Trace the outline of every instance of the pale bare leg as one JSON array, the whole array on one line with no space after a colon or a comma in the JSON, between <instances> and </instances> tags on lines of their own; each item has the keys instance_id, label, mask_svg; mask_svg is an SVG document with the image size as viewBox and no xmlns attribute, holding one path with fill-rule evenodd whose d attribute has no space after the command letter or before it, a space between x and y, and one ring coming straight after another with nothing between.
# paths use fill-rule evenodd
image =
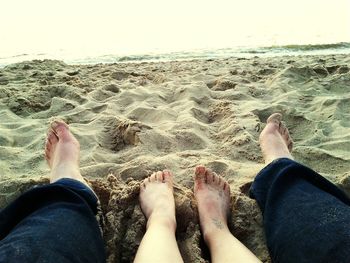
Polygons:
<instances>
[{"instance_id":1,"label":"pale bare leg","mask_svg":"<svg viewBox=\"0 0 350 263\"><path fill-rule=\"evenodd\" d=\"M259 139L260 144L265 162L265 164L269 164L274 160L280 158L286 158L293 159L291 153L293 145L293 142L291 138L288 130L282 122L281 123L282 115L279 113L274 113L268 118L266 127L264 129L261 133Z\"/></svg>"},{"instance_id":2,"label":"pale bare leg","mask_svg":"<svg viewBox=\"0 0 350 263\"><path fill-rule=\"evenodd\" d=\"M51 170L50 179L50 183L53 183L60 179L65 178L69 178L77 180L87 185L87 182L83 178L80 173L79 166L79 162L80 146L77 140L69 130L68 125L64 122L60 120L52 122L48 131L45 148L45 157Z\"/></svg>"},{"instance_id":3,"label":"pale bare leg","mask_svg":"<svg viewBox=\"0 0 350 263\"><path fill-rule=\"evenodd\" d=\"M232 235L227 225L227 217L229 212L230 200L230 188L227 182L221 177L202 166L197 166L195 173L195 179L194 192L198 205L198 209L201 228L204 239L209 248L211 256L211 260L213 263L234 262L240 262L244 263L255 262L260 262L253 253L248 250L241 242Z\"/></svg>"},{"instance_id":4,"label":"pale bare leg","mask_svg":"<svg viewBox=\"0 0 350 263\"><path fill-rule=\"evenodd\" d=\"M157 262L161 263L168 262L183 262L175 237L176 224L175 211L175 205L173 193L173 177L169 171L161 171L151 175L150 177L146 178L140 187L140 202L141 208L147 219L147 229L145 234L138 249L134 262Z\"/></svg>"}]
</instances>

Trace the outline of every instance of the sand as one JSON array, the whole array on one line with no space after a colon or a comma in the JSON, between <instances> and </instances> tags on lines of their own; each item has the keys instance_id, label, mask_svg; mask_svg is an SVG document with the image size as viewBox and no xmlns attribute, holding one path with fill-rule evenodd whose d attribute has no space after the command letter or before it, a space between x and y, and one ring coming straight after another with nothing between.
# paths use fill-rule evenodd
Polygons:
<instances>
[{"instance_id":1,"label":"sand","mask_svg":"<svg viewBox=\"0 0 350 263\"><path fill-rule=\"evenodd\" d=\"M233 58L214 60L123 64L69 65L59 61L33 61L10 65L0 70L0 206L3 207L21 193L36 184L47 183L49 170L44 160L43 151L47 125L52 117L61 117L69 123L72 131L81 143L81 171L92 183L101 200L102 208L100 218L108 253L108 262L131 262L145 230L145 220L138 204L138 182L156 170L169 169L175 174L175 191L178 224L177 240L185 262L209 262L209 255L200 233L197 210L192 190L194 167L199 164L205 165L226 178L232 189L232 213L229 219L231 231L264 262L270 261L265 245L261 214L254 200L249 198L249 187L257 172L264 166L258 143L258 137L268 116L274 112L281 112L295 142L293 154L297 160L311 167L350 193L350 89L349 56L344 55L311 56L264 58Z\"/></svg>"}]
</instances>

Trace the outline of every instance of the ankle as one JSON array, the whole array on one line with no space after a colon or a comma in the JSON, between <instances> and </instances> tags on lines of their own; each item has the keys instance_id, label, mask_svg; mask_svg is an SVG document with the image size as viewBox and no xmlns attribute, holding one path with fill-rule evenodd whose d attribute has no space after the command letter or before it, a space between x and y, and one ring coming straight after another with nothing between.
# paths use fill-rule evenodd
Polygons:
<instances>
[{"instance_id":1,"label":"ankle","mask_svg":"<svg viewBox=\"0 0 350 263\"><path fill-rule=\"evenodd\" d=\"M62 178L69 178L74 179L80 181L84 181L84 180L80 172L80 170L78 166L73 166L59 165L52 169L51 168L50 179L51 182L56 181Z\"/></svg>"},{"instance_id":2,"label":"ankle","mask_svg":"<svg viewBox=\"0 0 350 263\"><path fill-rule=\"evenodd\" d=\"M294 159L291 154L278 154L280 155L271 156L263 158L265 159L265 165L267 165L278 159L283 158L287 158L293 160L294 160Z\"/></svg>"},{"instance_id":3,"label":"ankle","mask_svg":"<svg viewBox=\"0 0 350 263\"><path fill-rule=\"evenodd\" d=\"M228 227L226 226L220 229L216 228L209 229L202 233L203 234L203 238L205 242L208 246L209 247L213 244L217 243L219 241L224 239L222 238L228 234L231 235L231 233Z\"/></svg>"},{"instance_id":4,"label":"ankle","mask_svg":"<svg viewBox=\"0 0 350 263\"><path fill-rule=\"evenodd\" d=\"M153 212L148 219L146 229L150 228L150 227L155 225L163 227L168 229L172 231L173 232L175 232L177 224L176 221L175 216L171 216L162 214L161 213Z\"/></svg>"}]
</instances>

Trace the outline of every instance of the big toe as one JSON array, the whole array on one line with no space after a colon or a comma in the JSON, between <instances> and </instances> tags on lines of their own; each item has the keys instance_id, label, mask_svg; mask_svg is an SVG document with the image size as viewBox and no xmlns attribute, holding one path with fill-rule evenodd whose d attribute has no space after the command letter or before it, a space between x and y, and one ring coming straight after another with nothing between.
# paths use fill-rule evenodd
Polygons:
<instances>
[{"instance_id":1,"label":"big toe","mask_svg":"<svg viewBox=\"0 0 350 263\"><path fill-rule=\"evenodd\" d=\"M197 166L195 170L194 183L194 189L195 193L199 190L205 189L208 182L212 180L212 173L210 170L203 166Z\"/></svg>"},{"instance_id":2,"label":"big toe","mask_svg":"<svg viewBox=\"0 0 350 263\"><path fill-rule=\"evenodd\" d=\"M204 182L206 179L206 168L204 166L200 165L195 168L195 182L202 181Z\"/></svg>"},{"instance_id":3,"label":"big toe","mask_svg":"<svg viewBox=\"0 0 350 263\"><path fill-rule=\"evenodd\" d=\"M273 123L280 124L282 120L282 114L278 113L273 113L272 116L271 114L267 120L267 123Z\"/></svg>"},{"instance_id":4,"label":"big toe","mask_svg":"<svg viewBox=\"0 0 350 263\"><path fill-rule=\"evenodd\" d=\"M164 170L163 173L163 179L164 179L163 181L169 184L172 184L173 182L173 177L172 173L168 170Z\"/></svg>"},{"instance_id":5,"label":"big toe","mask_svg":"<svg viewBox=\"0 0 350 263\"><path fill-rule=\"evenodd\" d=\"M54 120L50 125L50 126L53 131L57 136L60 140L67 140L71 139L72 136L69 130L69 126L62 120Z\"/></svg>"}]
</instances>

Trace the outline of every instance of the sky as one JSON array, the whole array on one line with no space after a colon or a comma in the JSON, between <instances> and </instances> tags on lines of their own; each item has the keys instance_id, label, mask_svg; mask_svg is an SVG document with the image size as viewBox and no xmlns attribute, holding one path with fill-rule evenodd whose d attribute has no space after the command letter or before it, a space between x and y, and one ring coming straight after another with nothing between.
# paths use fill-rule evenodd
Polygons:
<instances>
[{"instance_id":1,"label":"sky","mask_svg":"<svg viewBox=\"0 0 350 263\"><path fill-rule=\"evenodd\" d=\"M12 55L26 53L53 53L62 50L69 52L91 55L116 53L120 54L141 53L159 51L175 51L208 48L222 48L236 46L265 46L291 44L310 44L346 42L350 42L350 0L344 0L218 0L74 0L0 0L0 56Z\"/></svg>"}]
</instances>

